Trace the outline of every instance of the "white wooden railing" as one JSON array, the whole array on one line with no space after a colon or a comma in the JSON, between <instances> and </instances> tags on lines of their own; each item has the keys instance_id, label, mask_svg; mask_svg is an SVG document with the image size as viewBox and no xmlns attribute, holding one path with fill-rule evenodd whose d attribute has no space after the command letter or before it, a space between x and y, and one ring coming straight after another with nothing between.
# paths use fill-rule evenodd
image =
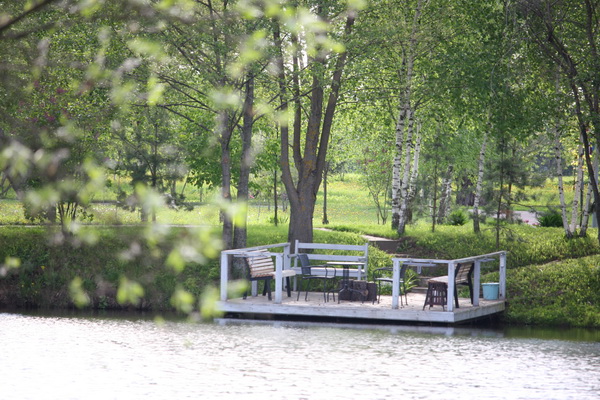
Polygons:
<instances>
[{"instance_id":1,"label":"white wooden railing","mask_svg":"<svg viewBox=\"0 0 600 400\"><path fill-rule=\"evenodd\" d=\"M416 267L419 273L421 268L441 265L446 264L448 272L447 305L447 311L451 313L454 309L454 276L456 264L461 263L470 262L474 262L473 283L473 306L479 306L480 272L481 264L487 262L494 261L497 257L499 260L499 299L506 300L506 250L492 253L459 259L451 260L426 259L406 258L393 258L392 309L398 309L399 305L399 297L400 265L407 264L412 267Z\"/></svg>"},{"instance_id":2,"label":"white wooden railing","mask_svg":"<svg viewBox=\"0 0 600 400\"><path fill-rule=\"evenodd\" d=\"M279 244L265 245L240 249L226 250L221 252L221 270L220 297L221 301L227 301L228 297L229 281L229 267L230 263L234 257L244 257L251 256L252 251L282 248L282 252L265 252L266 255L275 257L275 290L274 303L278 304L282 303L283 282L282 275L282 270L290 268L290 243L277 243ZM252 295L257 296L257 281L252 281Z\"/></svg>"}]
</instances>

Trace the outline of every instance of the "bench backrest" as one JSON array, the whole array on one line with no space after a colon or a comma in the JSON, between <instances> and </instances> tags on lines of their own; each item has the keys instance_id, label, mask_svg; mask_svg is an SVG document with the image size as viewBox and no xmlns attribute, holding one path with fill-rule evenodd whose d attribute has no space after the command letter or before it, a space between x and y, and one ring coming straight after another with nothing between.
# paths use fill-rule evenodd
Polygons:
<instances>
[{"instance_id":1,"label":"bench backrest","mask_svg":"<svg viewBox=\"0 0 600 400\"><path fill-rule=\"evenodd\" d=\"M455 273L455 283L470 283L472 278L471 279L471 274L473 270L474 264L472 263L460 263L457 267Z\"/></svg>"},{"instance_id":2,"label":"bench backrest","mask_svg":"<svg viewBox=\"0 0 600 400\"><path fill-rule=\"evenodd\" d=\"M257 254L256 256L252 255L252 256L245 257L246 262L248 267L249 277L252 278L271 276L274 274L275 267L271 256L267 254L260 254L263 253L258 251L253 253Z\"/></svg>"},{"instance_id":3,"label":"bench backrest","mask_svg":"<svg viewBox=\"0 0 600 400\"><path fill-rule=\"evenodd\" d=\"M306 243L296 240L295 245L295 250L296 254L304 252L308 250L307 255L310 260L330 261L360 261L365 263L365 267L368 260L368 243L361 245L330 244L320 243ZM346 252L350 251L358 253L356 255L340 254L325 254L321 251L332 252Z\"/></svg>"}]
</instances>

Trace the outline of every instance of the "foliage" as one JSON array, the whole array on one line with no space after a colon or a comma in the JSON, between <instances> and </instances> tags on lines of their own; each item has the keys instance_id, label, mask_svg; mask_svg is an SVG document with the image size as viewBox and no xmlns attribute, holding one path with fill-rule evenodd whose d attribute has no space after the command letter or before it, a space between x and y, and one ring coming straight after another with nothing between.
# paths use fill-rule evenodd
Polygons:
<instances>
[{"instance_id":1,"label":"foliage","mask_svg":"<svg viewBox=\"0 0 600 400\"><path fill-rule=\"evenodd\" d=\"M363 154L359 161L362 170L363 184L368 190L377 209L377 221L384 225L386 224L391 205L391 201L392 161L392 155L389 149L393 146L380 138L373 137L373 142L363 150Z\"/></svg>"},{"instance_id":2,"label":"foliage","mask_svg":"<svg viewBox=\"0 0 600 400\"><path fill-rule=\"evenodd\" d=\"M551 210L540 214L542 215L538 218L539 226L542 227L563 227L563 222L561 214L555 210Z\"/></svg>"},{"instance_id":3,"label":"foliage","mask_svg":"<svg viewBox=\"0 0 600 400\"><path fill-rule=\"evenodd\" d=\"M450 214L447 218L446 224L450 225L459 226L465 225L468 219L468 218L464 211L463 211L459 209L450 213Z\"/></svg>"},{"instance_id":4,"label":"foliage","mask_svg":"<svg viewBox=\"0 0 600 400\"><path fill-rule=\"evenodd\" d=\"M507 260L507 267L511 269L531 265L538 265L557 260L582 257L600 253L600 244L590 236L582 238L566 239L561 228L541 228L524 224L520 225L507 225L501 240L500 249L508 251ZM412 256L428 258L455 259L471 256L477 254L486 254L496 251L495 240L495 231L493 225L484 225L481 234L474 234L468 225L459 226L441 225L434 234L425 220L412 225L408 226L406 236L412 240L408 247L402 250ZM388 235L375 225L368 226L364 225L358 226L343 225L331 227L341 230L385 237L394 238L392 230L388 227Z\"/></svg>"},{"instance_id":5,"label":"foliage","mask_svg":"<svg viewBox=\"0 0 600 400\"><path fill-rule=\"evenodd\" d=\"M513 270L507 277L507 290L509 302L506 320L510 322L543 325L587 327L600 327L600 266L600 256L597 255L537 266L529 266Z\"/></svg>"},{"instance_id":6,"label":"foliage","mask_svg":"<svg viewBox=\"0 0 600 400\"><path fill-rule=\"evenodd\" d=\"M137 240L142 237L143 227L95 228L85 233L95 238L88 243L81 243L74 248L71 242L57 243L44 228L2 227L0 231L0 239L4 245L0 250L0 305L27 307L53 307L90 306L96 308L110 308L171 309L170 300L180 285L197 298L205 287L216 283L219 276L217 258L218 253L206 245L202 257L196 257L197 261L188 260L185 269L179 268L178 264L170 260L176 248L190 239L198 240L196 233L184 228L172 230L160 246L154 248ZM6 261L10 256L22 260L19 268L7 268ZM72 294L88 296L89 304L75 304ZM69 292L70 287L76 293Z\"/></svg>"},{"instance_id":7,"label":"foliage","mask_svg":"<svg viewBox=\"0 0 600 400\"><path fill-rule=\"evenodd\" d=\"M479 131L490 132L487 176L488 204L500 212L511 209L516 202L531 203L518 192L537 172L533 163L546 158L537 139L547 127L544 113L556 108L563 117L578 115L581 137L598 133L595 71L597 52L579 50L594 46L593 18L585 18L589 8L570 0L543 7L545 2L516 1L509 6L496 2L445 1L427 4L420 18L413 18L416 2L382 1L359 13L363 1L299 2L255 1L225 2L44 0L37 2L2 2L0 13L0 171L1 193L5 195L9 181L16 202L1 202L2 222L26 224L12 212L17 210L51 220L58 211L63 231L50 230L48 238L35 230L13 234L3 250L5 279L20 288L16 299L24 305L68 302L69 292L79 305L89 301L107 305L107 297L96 292L121 286L120 298L141 307L143 302L174 306L188 312L205 282L214 271L209 254L219 248L213 236L178 230L168 235L163 224L136 228L133 233L122 227L107 234L80 226L81 218L98 225L134 222L138 214L91 202L108 190L113 201L123 179L147 183L122 190L131 207L156 212L157 222L218 225L218 213L205 207L194 211L165 211L161 192L179 200L175 185L191 166L193 182L216 186L242 181L242 165L247 166L242 139L230 141L226 136L249 126L269 132L267 149L277 144L273 132L297 117L292 143L282 142L281 154L294 147L293 161L304 160L297 176L285 171L287 188L312 179L314 183L303 194L311 208L318 189L328 141L345 154L339 158L357 160L365 142L389 143L397 121L398 94L408 89L424 133L424 159L419 204L428 205L441 165L456 164L456 172L472 183ZM494 238L490 227L480 235L470 235L464 226L442 226L434 236L417 223L406 231L417 239L405 241L406 251L453 258L501 249L509 250L509 268L598 253L598 244L586 237L567 241L558 229L514 226L498 219ZM389 228L370 224L387 210L385 199L371 208L369 196L352 176L341 191L329 194L329 220L341 233L317 233L314 240L357 241L361 232L396 238ZM570 102L548 95L554 76L538 57L541 51L563 67L562 88L576 88ZM279 227L266 230L251 203L257 225L250 230L266 243L288 239ZM415 63L414 81L407 82L406 59L413 38L420 51ZM386 194L387 170L380 168L389 158L376 151L380 184L375 192ZM274 153L256 157L256 167L277 174ZM242 108L240 98L249 92L250 81L257 86L252 92L254 109ZM112 191L106 189L106 170L117 172L117 167L128 171L114 179ZM542 45L537 50L521 40L521 27L529 28L530 38ZM312 228L312 214L290 222ZM373 251L373 265L386 263L385 257ZM346 119L332 118L337 102ZM309 150L319 144L323 149L317 160ZM282 58L278 72L273 58L276 53ZM92 256L108 253L104 264ZM579 91L590 99L580 104ZM412 20L419 33L411 37ZM210 263L205 275L201 262ZM317 192L317 214L322 196ZM340 74L346 61L348 74Z\"/></svg>"}]
</instances>

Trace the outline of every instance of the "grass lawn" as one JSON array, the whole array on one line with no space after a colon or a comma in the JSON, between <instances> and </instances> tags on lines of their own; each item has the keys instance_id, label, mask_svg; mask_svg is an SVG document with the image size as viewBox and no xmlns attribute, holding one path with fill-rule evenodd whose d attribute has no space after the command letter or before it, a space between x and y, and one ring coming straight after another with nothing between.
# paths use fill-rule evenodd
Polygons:
<instances>
[{"instance_id":1,"label":"grass lawn","mask_svg":"<svg viewBox=\"0 0 600 400\"><path fill-rule=\"evenodd\" d=\"M361 183L358 174L346 174L342 177L338 176L331 177L328 183L327 214L329 225L342 229L345 225L353 229L372 232L381 232L381 236L389 236L391 231L385 227L390 225L391 210L388 214L388 219L384 225L377 219L377 209L368 191ZM206 201L214 195L206 189L200 190L188 184L184 191L187 199L198 204L192 210L161 208L157 214L157 221L165 224L188 225L219 225L219 213L217 207ZM135 224L140 222L139 213L125 210L113 203L116 199L115 193L110 188L95 196L98 202L93 204L91 208L94 224ZM547 180L544 187L527 188L527 199L515 204L515 210L532 210L545 211L548 206L558 207L558 192L556 180ZM274 215L271 199L259 198L251 201L248 206L248 225L259 225L272 223ZM12 197L0 200L0 224L9 225L30 223L24 217L22 205ZM326 227L323 223L323 192L322 186L317 198L313 222L315 227ZM573 200L573 178L565 178L565 195L568 202ZM289 220L288 210L282 209L284 205L280 200L278 217L285 225Z\"/></svg>"}]
</instances>

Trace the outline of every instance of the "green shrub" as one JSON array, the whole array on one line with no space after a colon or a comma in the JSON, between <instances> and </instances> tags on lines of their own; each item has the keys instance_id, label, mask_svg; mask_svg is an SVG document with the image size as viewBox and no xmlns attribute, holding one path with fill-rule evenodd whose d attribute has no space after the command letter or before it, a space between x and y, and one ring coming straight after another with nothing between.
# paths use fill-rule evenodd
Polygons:
<instances>
[{"instance_id":1,"label":"green shrub","mask_svg":"<svg viewBox=\"0 0 600 400\"><path fill-rule=\"evenodd\" d=\"M507 276L507 290L509 305L507 310L506 317L509 322L541 325L588 327L600 328L600 260L600 255L551 263L541 266L529 266L512 270Z\"/></svg>"},{"instance_id":2,"label":"green shrub","mask_svg":"<svg viewBox=\"0 0 600 400\"><path fill-rule=\"evenodd\" d=\"M141 284L145 292L140 308L170 309L170 296L179 285L188 288L195 294L208 285L216 285L219 277L219 262L209 262L204 265L189 263L181 273L165 265L166 258L172 248L189 235L184 228L173 228L159 247L151 248L141 243L134 245L132 254L126 259L121 255L142 236L142 227L93 228L97 240L88 244L79 242L54 244L44 228L12 227L0 227L0 273L5 257L15 257L21 261L21 267L8 271L4 270L5 276L0 275L0 305L23 307L72 307L69 285L77 277L81 279L83 289L89 296L92 302L89 306L103 308L121 308L115 298L118 285L123 277Z\"/></svg>"},{"instance_id":3,"label":"green shrub","mask_svg":"<svg viewBox=\"0 0 600 400\"><path fill-rule=\"evenodd\" d=\"M467 215L461 210L460 209L454 211L449 215L447 219L447 223L448 225L457 226L461 226L466 224L468 219Z\"/></svg>"},{"instance_id":4,"label":"green shrub","mask_svg":"<svg viewBox=\"0 0 600 400\"><path fill-rule=\"evenodd\" d=\"M551 210L544 213L538 218L539 226L542 227L563 227L563 222L561 214L555 210Z\"/></svg>"}]
</instances>

